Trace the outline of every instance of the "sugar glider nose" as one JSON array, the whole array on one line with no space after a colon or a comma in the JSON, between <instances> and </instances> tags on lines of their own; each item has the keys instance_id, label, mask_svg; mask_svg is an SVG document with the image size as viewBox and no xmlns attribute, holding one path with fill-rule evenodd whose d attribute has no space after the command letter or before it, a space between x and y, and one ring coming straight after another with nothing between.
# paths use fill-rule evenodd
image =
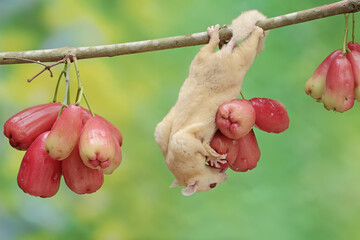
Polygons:
<instances>
[{"instance_id":1,"label":"sugar glider nose","mask_svg":"<svg viewBox=\"0 0 360 240\"><path fill-rule=\"evenodd\" d=\"M227 176L225 172L227 169L222 169L218 172L222 173L222 181L223 181L227 180Z\"/></svg>"}]
</instances>

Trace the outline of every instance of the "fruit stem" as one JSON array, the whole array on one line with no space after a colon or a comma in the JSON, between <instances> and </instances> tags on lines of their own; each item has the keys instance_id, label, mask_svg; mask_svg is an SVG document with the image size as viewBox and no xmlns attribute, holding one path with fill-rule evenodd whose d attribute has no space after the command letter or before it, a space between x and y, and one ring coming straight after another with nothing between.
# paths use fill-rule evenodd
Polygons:
<instances>
[{"instance_id":1,"label":"fruit stem","mask_svg":"<svg viewBox=\"0 0 360 240\"><path fill-rule=\"evenodd\" d=\"M78 86L77 93L75 101L76 103L74 104L79 105L82 97L83 87L81 81L80 74L77 62L77 59L75 55L74 57L73 55L72 60L74 63L75 68L76 72Z\"/></svg>"},{"instance_id":2,"label":"fruit stem","mask_svg":"<svg viewBox=\"0 0 360 240\"><path fill-rule=\"evenodd\" d=\"M61 108L59 112L58 117L59 118L62 112L63 108L68 106L70 103L70 87L69 89L70 81L70 60L71 59L67 58L65 64L64 71L66 68L65 77L66 84L64 98Z\"/></svg>"},{"instance_id":3,"label":"fruit stem","mask_svg":"<svg viewBox=\"0 0 360 240\"><path fill-rule=\"evenodd\" d=\"M92 110L90 105L83 88L81 81L79 68L77 63L77 59L74 55L72 60L73 60L76 72L78 84L78 88L77 92L76 101L75 105L79 105L82 98L83 97L92 116L95 116Z\"/></svg>"},{"instance_id":4,"label":"fruit stem","mask_svg":"<svg viewBox=\"0 0 360 240\"><path fill-rule=\"evenodd\" d=\"M66 68L66 64L65 62L63 70L61 72L57 81L56 88L55 86L55 91L53 99L54 104L57 100L57 95L60 82L62 75L66 75L66 71L65 73Z\"/></svg>"},{"instance_id":5,"label":"fruit stem","mask_svg":"<svg viewBox=\"0 0 360 240\"><path fill-rule=\"evenodd\" d=\"M346 52L347 48L346 50L347 44L345 43L347 43L348 27L348 20L349 14L348 13L344 14L345 16L345 30L343 43L342 54L345 55L346 55Z\"/></svg>"},{"instance_id":6,"label":"fruit stem","mask_svg":"<svg viewBox=\"0 0 360 240\"><path fill-rule=\"evenodd\" d=\"M246 98L243 93L244 92L240 91L240 94L243 99L246 100Z\"/></svg>"},{"instance_id":7,"label":"fruit stem","mask_svg":"<svg viewBox=\"0 0 360 240\"><path fill-rule=\"evenodd\" d=\"M355 13L352 13L352 43L355 43Z\"/></svg>"},{"instance_id":8,"label":"fruit stem","mask_svg":"<svg viewBox=\"0 0 360 240\"><path fill-rule=\"evenodd\" d=\"M92 110L87 98L85 94L85 92L83 92L83 96L85 101L92 116L95 116L94 112Z\"/></svg>"},{"instance_id":9,"label":"fruit stem","mask_svg":"<svg viewBox=\"0 0 360 240\"><path fill-rule=\"evenodd\" d=\"M70 61L71 60L67 59L66 64L66 70L65 77L66 85L65 89L64 100L62 105L67 107L67 106L69 102L69 94L70 96L69 92L70 78Z\"/></svg>"}]
</instances>

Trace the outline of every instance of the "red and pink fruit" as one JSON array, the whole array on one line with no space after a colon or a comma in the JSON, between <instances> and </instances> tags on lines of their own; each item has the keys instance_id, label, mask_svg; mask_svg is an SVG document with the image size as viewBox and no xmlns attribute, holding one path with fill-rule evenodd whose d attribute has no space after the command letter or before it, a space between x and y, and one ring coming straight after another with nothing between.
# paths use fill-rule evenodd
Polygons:
<instances>
[{"instance_id":1,"label":"red and pink fruit","mask_svg":"<svg viewBox=\"0 0 360 240\"><path fill-rule=\"evenodd\" d=\"M352 51L360 51L360 45L358 43L350 41L349 43L348 41L348 48Z\"/></svg>"},{"instance_id":2,"label":"red and pink fruit","mask_svg":"<svg viewBox=\"0 0 360 240\"><path fill-rule=\"evenodd\" d=\"M81 107L70 104L68 107L63 109L62 113L59 118L55 122L45 143L45 148L49 155L51 157L58 160L62 160L69 156L75 147L79 137L82 125L82 118L81 116L82 112Z\"/></svg>"},{"instance_id":3,"label":"red and pink fruit","mask_svg":"<svg viewBox=\"0 0 360 240\"><path fill-rule=\"evenodd\" d=\"M102 186L104 179L103 173L101 169L92 169L84 165L81 159L79 152L78 146L76 146L72 152L67 158L62 161L62 171L66 185L74 192L78 194L86 194L96 192Z\"/></svg>"},{"instance_id":4,"label":"red and pink fruit","mask_svg":"<svg viewBox=\"0 0 360 240\"><path fill-rule=\"evenodd\" d=\"M79 139L79 150L81 158L86 166L93 169L104 169L111 165L109 164L115 160L116 154L115 148L117 143L114 138L111 132L99 116L95 116L86 121Z\"/></svg>"},{"instance_id":5,"label":"red and pink fruit","mask_svg":"<svg viewBox=\"0 0 360 240\"><path fill-rule=\"evenodd\" d=\"M333 110L339 112L343 112L348 110L352 108L354 103L354 79L352 67L350 61L344 55L340 54L341 55L336 56L330 65L329 70L327 74L325 87L322 96L323 103L325 108L329 110Z\"/></svg>"},{"instance_id":6,"label":"red and pink fruit","mask_svg":"<svg viewBox=\"0 0 360 240\"><path fill-rule=\"evenodd\" d=\"M335 58L339 55L341 55L342 51L343 50L339 49L333 52L327 57L323 60L323 61L318 67L313 74L307 81L305 85L305 92L313 98L319 101L321 101L322 95L324 88L327 75L330 65Z\"/></svg>"},{"instance_id":7,"label":"red and pink fruit","mask_svg":"<svg viewBox=\"0 0 360 240\"><path fill-rule=\"evenodd\" d=\"M256 114L255 126L264 131L271 133L279 133L285 131L289 126L289 118L285 106L279 101L267 98L253 98L249 100L255 110Z\"/></svg>"},{"instance_id":8,"label":"red and pink fruit","mask_svg":"<svg viewBox=\"0 0 360 240\"><path fill-rule=\"evenodd\" d=\"M255 111L252 105L249 101L242 99L236 99L225 103L221 105L218 109L216 116L216 123L219 129L223 135L229 138L234 139L238 139L244 136L251 130L255 123Z\"/></svg>"},{"instance_id":9,"label":"red and pink fruit","mask_svg":"<svg viewBox=\"0 0 360 240\"><path fill-rule=\"evenodd\" d=\"M234 162L234 163L229 164L230 168L235 171L241 172L245 172L252 169L256 167L261 155L259 147L253 130L251 130L247 135L237 140L238 142L238 150L237 157Z\"/></svg>"},{"instance_id":10,"label":"red and pink fruit","mask_svg":"<svg viewBox=\"0 0 360 240\"><path fill-rule=\"evenodd\" d=\"M121 147L123 142L123 137L121 132L110 122L106 119L96 114L96 116L97 116L102 119L105 124L111 132L115 137L120 145ZM82 108L82 126L84 126L88 119L90 119L92 116L90 112L86 109Z\"/></svg>"},{"instance_id":11,"label":"red and pink fruit","mask_svg":"<svg viewBox=\"0 0 360 240\"><path fill-rule=\"evenodd\" d=\"M114 135L113 136L115 147L115 155L113 159L110 162L109 166L106 167L102 169L104 174L110 175L111 174L112 174L115 169L121 164L122 160L122 154L120 146L120 144Z\"/></svg>"},{"instance_id":12,"label":"red and pink fruit","mask_svg":"<svg viewBox=\"0 0 360 240\"><path fill-rule=\"evenodd\" d=\"M50 130L57 118L61 105L60 103L49 103L31 107L24 110L16 114L7 120L4 125L4 134L9 140L10 145L15 148L19 150L27 150L34 140L42 133Z\"/></svg>"},{"instance_id":13,"label":"red and pink fruit","mask_svg":"<svg viewBox=\"0 0 360 240\"><path fill-rule=\"evenodd\" d=\"M23 158L19 171L18 175L17 180L19 186L24 192L34 196L38 196L44 198L54 196L57 192L59 188L62 171L61 166L61 162L53 159L46 153L44 146L45 140L50 132L47 131L38 136L35 140L30 146Z\"/></svg>"},{"instance_id":14,"label":"red and pink fruit","mask_svg":"<svg viewBox=\"0 0 360 240\"><path fill-rule=\"evenodd\" d=\"M348 52L346 56L349 61L351 65L354 79L354 96L357 101L360 101L360 51L354 50L350 51L352 52Z\"/></svg>"}]
</instances>

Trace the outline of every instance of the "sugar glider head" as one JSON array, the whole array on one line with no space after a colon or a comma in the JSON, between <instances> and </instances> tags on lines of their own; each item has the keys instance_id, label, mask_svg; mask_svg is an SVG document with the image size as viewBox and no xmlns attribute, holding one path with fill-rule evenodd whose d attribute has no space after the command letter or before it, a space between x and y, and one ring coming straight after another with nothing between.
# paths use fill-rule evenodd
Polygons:
<instances>
[{"instance_id":1,"label":"sugar glider head","mask_svg":"<svg viewBox=\"0 0 360 240\"><path fill-rule=\"evenodd\" d=\"M195 193L196 192L201 192L208 191L214 188L227 179L227 177L224 169L219 169L207 166L205 166L204 170L195 174L194 174L189 178L182 181L180 181L177 179L171 184L170 188L178 186L184 186L187 188L182 189L182 194L185 196L189 196Z\"/></svg>"}]
</instances>

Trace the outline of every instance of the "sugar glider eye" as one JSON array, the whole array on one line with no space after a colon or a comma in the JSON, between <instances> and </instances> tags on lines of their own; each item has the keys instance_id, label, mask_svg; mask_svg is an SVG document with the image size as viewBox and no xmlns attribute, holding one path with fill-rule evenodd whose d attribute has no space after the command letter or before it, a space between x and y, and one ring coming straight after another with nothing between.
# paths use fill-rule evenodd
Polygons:
<instances>
[{"instance_id":1,"label":"sugar glider eye","mask_svg":"<svg viewBox=\"0 0 360 240\"><path fill-rule=\"evenodd\" d=\"M217 184L218 183L213 183L208 186L211 188L215 188Z\"/></svg>"}]
</instances>

